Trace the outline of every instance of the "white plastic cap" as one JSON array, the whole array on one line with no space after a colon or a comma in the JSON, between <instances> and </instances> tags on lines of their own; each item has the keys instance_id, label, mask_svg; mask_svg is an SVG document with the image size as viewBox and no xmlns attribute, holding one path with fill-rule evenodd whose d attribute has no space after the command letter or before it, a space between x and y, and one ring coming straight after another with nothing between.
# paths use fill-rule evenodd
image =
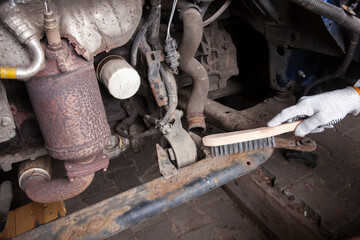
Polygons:
<instances>
[{"instance_id":1,"label":"white plastic cap","mask_svg":"<svg viewBox=\"0 0 360 240\"><path fill-rule=\"evenodd\" d=\"M108 61L101 69L99 75L99 81L102 82L112 96L119 99L127 99L133 96L138 90L140 86L140 77L137 71L125 60L121 58L117 58Z\"/></svg>"}]
</instances>

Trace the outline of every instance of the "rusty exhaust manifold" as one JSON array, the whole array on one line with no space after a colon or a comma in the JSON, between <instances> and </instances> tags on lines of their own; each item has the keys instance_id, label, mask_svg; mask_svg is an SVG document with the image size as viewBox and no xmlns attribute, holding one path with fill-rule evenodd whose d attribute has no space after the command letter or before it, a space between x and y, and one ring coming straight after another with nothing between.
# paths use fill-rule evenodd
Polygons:
<instances>
[{"instance_id":1,"label":"rusty exhaust manifold","mask_svg":"<svg viewBox=\"0 0 360 240\"><path fill-rule=\"evenodd\" d=\"M102 154L101 150L106 144L110 135L110 129L108 125L98 84L96 78L93 63L86 61L76 54L72 46L63 41L61 48L56 50L46 49L46 69L25 83L26 87L44 139L46 148L50 156L56 159L64 160L68 178L51 180L36 171L24 177L23 172L29 173L28 164L23 164L20 168L20 185L29 197L34 201L43 203L64 200L77 195L87 188L92 181L95 171L107 168L108 162L107 156Z\"/></svg>"}]
</instances>

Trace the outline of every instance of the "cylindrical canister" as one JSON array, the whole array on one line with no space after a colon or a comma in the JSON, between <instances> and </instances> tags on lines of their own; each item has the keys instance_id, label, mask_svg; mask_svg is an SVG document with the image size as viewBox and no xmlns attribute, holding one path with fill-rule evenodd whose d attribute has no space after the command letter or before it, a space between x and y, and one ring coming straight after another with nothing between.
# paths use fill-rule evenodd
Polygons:
<instances>
[{"instance_id":1,"label":"cylindrical canister","mask_svg":"<svg viewBox=\"0 0 360 240\"><path fill-rule=\"evenodd\" d=\"M98 84L92 62L83 61L76 70L50 75L41 75L28 80L26 83L27 90L45 141L45 145L48 152L53 158L64 160L80 161L92 157L102 149L106 144L110 136L110 129L106 117Z\"/></svg>"},{"instance_id":2,"label":"cylindrical canister","mask_svg":"<svg viewBox=\"0 0 360 240\"><path fill-rule=\"evenodd\" d=\"M126 60L121 57L117 55L111 55L104 58L99 64L97 68L97 76L99 80L106 88L113 97L120 99L127 99L133 96L138 90L140 86L140 77L138 73Z\"/></svg>"}]
</instances>

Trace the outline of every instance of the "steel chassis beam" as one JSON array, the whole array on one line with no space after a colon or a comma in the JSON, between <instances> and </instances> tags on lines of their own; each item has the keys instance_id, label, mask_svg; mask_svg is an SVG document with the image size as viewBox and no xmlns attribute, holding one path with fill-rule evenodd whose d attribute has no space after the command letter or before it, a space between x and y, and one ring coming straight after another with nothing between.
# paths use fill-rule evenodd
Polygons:
<instances>
[{"instance_id":1,"label":"steel chassis beam","mask_svg":"<svg viewBox=\"0 0 360 240\"><path fill-rule=\"evenodd\" d=\"M36 228L13 239L35 239L39 240L58 239L104 239L126 229L139 222L175 207L252 171L267 160L272 155L273 149L267 149L246 153L229 155L225 156L212 158L210 157L195 163L178 171L178 174L168 179L160 178L139 186L81 210L70 215L59 219Z\"/></svg>"}]
</instances>

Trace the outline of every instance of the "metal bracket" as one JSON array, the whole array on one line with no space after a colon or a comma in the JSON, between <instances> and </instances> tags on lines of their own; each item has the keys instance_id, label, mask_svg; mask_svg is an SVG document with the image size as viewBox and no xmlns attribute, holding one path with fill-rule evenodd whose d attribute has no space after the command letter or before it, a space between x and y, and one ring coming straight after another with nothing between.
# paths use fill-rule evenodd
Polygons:
<instances>
[{"instance_id":1,"label":"metal bracket","mask_svg":"<svg viewBox=\"0 0 360 240\"><path fill-rule=\"evenodd\" d=\"M47 150L43 147L42 146L40 147L36 147L23 150L20 151L14 154L10 154L2 155L0 157L0 169L1 169L6 172L12 170L12 164L15 163L23 161L28 159L33 160L41 156L47 155L48 154Z\"/></svg>"},{"instance_id":2,"label":"metal bracket","mask_svg":"<svg viewBox=\"0 0 360 240\"><path fill-rule=\"evenodd\" d=\"M162 52L163 51L160 50L156 51L151 51L146 53L146 58L148 66L148 80L153 94L156 102L159 107L165 106L168 104L168 100L167 93L164 82L161 80L160 71L160 62L165 60L166 59L162 56Z\"/></svg>"},{"instance_id":3,"label":"metal bracket","mask_svg":"<svg viewBox=\"0 0 360 240\"><path fill-rule=\"evenodd\" d=\"M171 132L163 136L161 143L162 147L167 148L172 148L174 155L174 159L172 159L177 167L181 168L196 162L197 154L197 150L196 145L188 133L188 132L183 129L181 122L181 117L183 116L183 112L177 109L174 114L174 122L172 127Z\"/></svg>"},{"instance_id":4,"label":"metal bracket","mask_svg":"<svg viewBox=\"0 0 360 240\"><path fill-rule=\"evenodd\" d=\"M0 82L0 143L3 142L7 141L14 137L15 137L16 133L15 129L16 129L15 123L10 108L7 97L5 88L3 85L1 81Z\"/></svg>"},{"instance_id":5,"label":"metal bracket","mask_svg":"<svg viewBox=\"0 0 360 240\"><path fill-rule=\"evenodd\" d=\"M168 179L178 174L178 171L175 166L171 163L167 153L165 151L159 144L156 144L157 158L159 165L159 169L161 174L163 175L164 179Z\"/></svg>"}]
</instances>

